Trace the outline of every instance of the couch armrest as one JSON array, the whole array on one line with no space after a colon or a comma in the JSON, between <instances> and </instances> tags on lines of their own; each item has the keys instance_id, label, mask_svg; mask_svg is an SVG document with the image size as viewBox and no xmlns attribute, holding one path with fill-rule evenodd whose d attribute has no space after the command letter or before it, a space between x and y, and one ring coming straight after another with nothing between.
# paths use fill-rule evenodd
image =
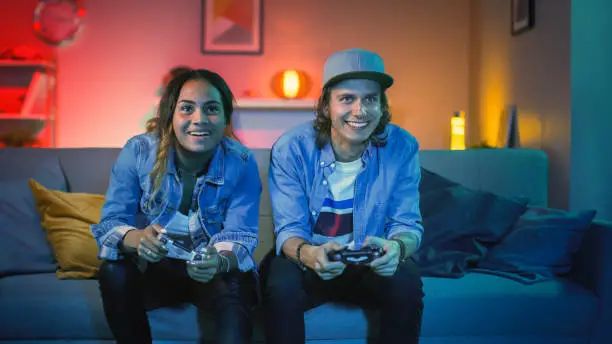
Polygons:
<instances>
[{"instance_id":1,"label":"couch armrest","mask_svg":"<svg viewBox=\"0 0 612 344\"><path fill-rule=\"evenodd\" d=\"M581 246L575 256L573 265L568 277L572 280L584 286L595 293L600 299L600 322L597 327L592 343L603 343L605 338L612 336L612 296L612 223L594 222L591 227L586 233Z\"/></svg>"}]
</instances>

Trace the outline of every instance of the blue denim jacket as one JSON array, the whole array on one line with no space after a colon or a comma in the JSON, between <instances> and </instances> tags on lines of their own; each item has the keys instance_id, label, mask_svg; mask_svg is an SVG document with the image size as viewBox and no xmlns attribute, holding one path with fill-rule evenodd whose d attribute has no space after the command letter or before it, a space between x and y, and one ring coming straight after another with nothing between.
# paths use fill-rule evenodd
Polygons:
<instances>
[{"instance_id":1,"label":"blue denim jacket","mask_svg":"<svg viewBox=\"0 0 612 344\"><path fill-rule=\"evenodd\" d=\"M386 129L387 145L379 148L370 143L362 155L363 169L356 178L353 211L353 236L356 247L360 247L368 236L388 238L401 233L415 233L419 246L423 230L419 205L420 164L418 155L419 147L417 140L406 131L394 125L389 124ZM286 240L292 237L298 237L312 242L312 234L325 198L330 192L326 179L335 169L335 155L330 144L319 150L315 143L316 133L310 122L299 126L282 135L272 147L269 175L269 185L276 239L276 250L278 254Z\"/></svg>"},{"instance_id":2,"label":"blue denim jacket","mask_svg":"<svg viewBox=\"0 0 612 344\"><path fill-rule=\"evenodd\" d=\"M261 182L253 153L234 140L224 137L217 147L206 174L199 177L194 188L193 200L196 210L189 222L189 230L194 241L200 243L196 250L208 245L214 245L219 250L232 250L237 255L240 271L247 271L253 269L255 265L252 255L258 243L258 229ZM149 176L155 163L158 144L156 135L144 134L131 138L122 149L113 167L100 222L90 227L100 249L99 257L103 259L116 260L123 257L118 247L127 231L135 228L137 215L143 217L145 220L141 227L155 222L164 228L178 211L181 199L183 186L174 163L174 151L170 150L167 174L160 192L150 204L152 184Z\"/></svg>"}]
</instances>

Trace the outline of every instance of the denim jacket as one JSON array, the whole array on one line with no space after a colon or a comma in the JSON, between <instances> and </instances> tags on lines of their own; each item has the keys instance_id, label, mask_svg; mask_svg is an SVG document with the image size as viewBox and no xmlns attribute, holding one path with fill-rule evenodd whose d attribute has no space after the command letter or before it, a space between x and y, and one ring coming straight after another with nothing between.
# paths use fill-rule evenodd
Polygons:
<instances>
[{"instance_id":1,"label":"denim jacket","mask_svg":"<svg viewBox=\"0 0 612 344\"><path fill-rule=\"evenodd\" d=\"M417 140L406 131L390 123L386 128L387 144L383 147L376 147L370 143L362 155L363 168L356 178L353 211L353 236L356 247L360 247L368 236L389 238L402 233L414 233L420 245L423 230L419 205L419 193L418 188L420 180L419 146ZM272 147L269 175L269 185L276 239L276 250L278 255L286 239L297 237L312 242L313 231L325 199L330 193L327 177L335 170L335 156L330 143L321 150L315 144L316 132L310 122L299 126L282 135Z\"/></svg>"},{"instance_id":2,"label":"denim jacket","mask_svg":"<svg viewBox=\"0 0 612 344\"><path fill-rule=\"evenodd\" d=\"M258 243L259 204L262 186L253 152L230 138L224 137L217 147L206 174L199 177L194 188L193 205L196 210L189 220L189 231L195 241L200 243L196 250L208 245L214 245L218 251L231 250L236 254L241 272L253 269L255 265L252 255ZM154 134L143 134L131 138L122 149L112 169L108 188L100 222L91 226L92 233L100 249L99 257L103 259L115 260L123 258L119 245L128 231L135 228L137 217L144 217L144 222L138 229L155 222L164 228L178 211L181 199L183 186L174 163L174 151L170 150L167 174L162 185L162 189L155 198L154 202L150 202L152 190L150 175L156 160L158 141Z\"/></svg>"}]
</instances>

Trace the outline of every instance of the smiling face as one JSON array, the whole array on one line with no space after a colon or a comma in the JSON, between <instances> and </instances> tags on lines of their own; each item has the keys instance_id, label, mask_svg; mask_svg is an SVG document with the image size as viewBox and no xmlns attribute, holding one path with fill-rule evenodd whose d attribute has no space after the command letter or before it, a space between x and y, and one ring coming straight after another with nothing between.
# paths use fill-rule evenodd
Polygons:
<instances>
[{"instance_id":1,"label":"smiling face","mask_svg":"<svg viewBox=\"0 0 612 344\"><path fill-rule=\"evenodd\" d=\"M174 112L172 122L175 136L180 146L186 151L197 153L211 152L221 140L223 136L223 132L226 125L226 115L223 108L221 95L218 89L213 86L207 81L200 79L194 79L183 83Z\"/></svg>"},{"instance_id":2,"label":"smiling face","mask_svg":"<svg viewBox=\"0 0 612 344\"><path fill-rule=\"evenodd\" d=\"M351 79L340 82L331 89L329 103L329 117L331 121L331 139L336 145L348 148L352 146L360 147L368 140L378 125L382 117L381 94L381 89L380 84L372 80L360 79Z\"/></svg>"}]
</instances>

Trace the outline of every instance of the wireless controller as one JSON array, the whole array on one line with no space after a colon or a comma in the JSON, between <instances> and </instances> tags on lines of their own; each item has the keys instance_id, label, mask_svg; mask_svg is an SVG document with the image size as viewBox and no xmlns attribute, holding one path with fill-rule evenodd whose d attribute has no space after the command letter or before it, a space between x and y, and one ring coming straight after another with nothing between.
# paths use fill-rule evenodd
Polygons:
<instances>
[{"instance_id":1,"label":"wireless controller","mask_svg":"<svg viewBox=\"0 0 612 344\"><path fill-rule=\"evenodd\" d=\"M367 264L380 257L384 255L384 251L380 248L372 247L365 247L358 249L345 249L337 251L333 251L328 253L328 259L331 261L340 261L346 264L360 265Z\"/></svg>"}]
</instances>

